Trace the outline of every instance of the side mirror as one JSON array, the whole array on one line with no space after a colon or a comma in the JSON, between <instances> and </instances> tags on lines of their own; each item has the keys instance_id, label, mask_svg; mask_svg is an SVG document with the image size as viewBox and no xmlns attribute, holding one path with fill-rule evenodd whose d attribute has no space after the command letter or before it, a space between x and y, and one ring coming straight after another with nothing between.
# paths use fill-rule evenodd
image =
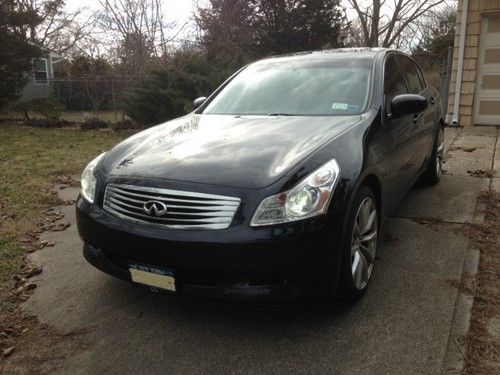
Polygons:
<instances>
[{"instance_id":1,"label":"side mirror","mask_svg":"<svg viewBox=\"0 0 500 375\"><path fill-rule=\"evenodd\" d=\"M410 94L402 94L394 97L391 103L391 113L393 116L397 116L409 114L413 114L421 112L426 109L428 104L426 98L420 95Z\"/></svg>"},{"instance_id":2,"label":"side mirror","mask_svg":"<svg viewBox=\"0 0 500 375\"><path fill-rule=\"evenodd\" d=\"M198 98L193 101L194 109L198 108L201 105L205 102L207 98L205 97L200 97Z\"/></svg>"}]
</instances>

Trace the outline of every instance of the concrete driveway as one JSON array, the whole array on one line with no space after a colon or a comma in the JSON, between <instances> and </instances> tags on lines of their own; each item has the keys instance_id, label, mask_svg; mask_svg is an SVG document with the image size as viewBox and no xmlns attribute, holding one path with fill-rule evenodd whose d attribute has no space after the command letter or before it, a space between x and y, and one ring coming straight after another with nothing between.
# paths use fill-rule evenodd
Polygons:
<instances>
[{"instance_id":1,"label":"concrete driveway","mask_svg":"<svg viewBox=\"0 0 500 375\"><path fill-rule=\"evenodd\" d=\"M439 185L432 187L416 187L390 220L376 263L373 282L366 296L354 306L306 302L250 303L211 300L156 293L102 274L84 261L75 223L74 205L58 207L72 225L65 231L45 233L43 238L57 243L31 255L34 262L43 265L43 273L33 280L39 285L34 294L23 306L24 310L63 332L80 331L81 348L76 352L51 361L51 371L70 374L119 373L338 373L346 374L429 373L451 372L461 366L462 357L457 339L467 331L471 298L459 292L457 282L477 269L477 253L468 248L468 240L461 229L462 224L481 220L480 207L476 207L476 194L490 185L490 178L471 177L469 170L492 169L498 132L495 128L460 130L446 129L447 171ZM12 355L6 365L6 372L25 372L26 353L19 352ZM77 189L65 189L60 192L64 199L75 199Z\"/></svg>"}]
</instances>

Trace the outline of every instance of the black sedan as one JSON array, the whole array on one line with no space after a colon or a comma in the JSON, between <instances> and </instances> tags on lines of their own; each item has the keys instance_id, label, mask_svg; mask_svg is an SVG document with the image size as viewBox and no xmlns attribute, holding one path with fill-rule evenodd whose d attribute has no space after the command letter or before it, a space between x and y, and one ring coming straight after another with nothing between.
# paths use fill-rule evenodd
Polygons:
<instances>
[{"instance_id":1,"label":"black sedan","mask_svg":"<svg viewBox=\"0 0 500 375\"><path fill-rule=\"evenodd\" d=\"M438 92L427 84L421 70L413 60L402 52L383 49L354 49L311 52L263 59L245 67L231 77L207 98L196 99L194 112L136 134L93 160L83 172L81 194L77 202L78 230L84 242L84 256L94 266L111 275L159 289L243 298L283 298L306 294L357 299L365 292L372 275L382 226L386 217L405 196L412 185L419 179L435 184L441 177L444 125L442 103Z\"/></svg>"}]
</instances>

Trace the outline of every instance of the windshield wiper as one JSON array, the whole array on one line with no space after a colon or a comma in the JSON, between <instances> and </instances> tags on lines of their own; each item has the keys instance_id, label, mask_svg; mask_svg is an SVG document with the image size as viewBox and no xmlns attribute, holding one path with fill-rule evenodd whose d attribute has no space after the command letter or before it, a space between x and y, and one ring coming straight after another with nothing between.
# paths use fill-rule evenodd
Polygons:
<instances>
[{"instance_id":1,"label":"windshield wiper","mask_svg":"<svg viewBox=\"0 0 500 375\"><path fill-rule=\"evenodd\" d=\"M272 113L268 113L267 116L294 116L294 114L278 112L270 112Z\"/></svg>"}]
</instances>

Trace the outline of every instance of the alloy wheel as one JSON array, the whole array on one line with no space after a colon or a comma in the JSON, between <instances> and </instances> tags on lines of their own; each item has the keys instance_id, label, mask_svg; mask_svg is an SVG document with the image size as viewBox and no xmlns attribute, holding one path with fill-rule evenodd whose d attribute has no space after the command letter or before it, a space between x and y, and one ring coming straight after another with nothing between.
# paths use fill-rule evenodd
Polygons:
<instances>
[{"instance_id":1,"label":"alloy wheel","mask_svg":"<svg viewBox=\"0 0 500 375\"><path fill-rule=\"evenodd\" d=\"M351 249L351 269L354 286L360 291L365 288L371 276L376 253L378 229L376 205L374 199L370 197L366 197L361 203L358 209L354 223L354 227L352 232Z\"/></svg>"},{"instance_id":2,"label":"alloy wheel","mask_svg":"<svg viewBox=\"0 0 500 375\"><path fill-rule=\"evenodd\" d=\"M436 164L436 174L439 178L440 177L442 173L442 169L444 150L444 133L442 127L439 128L439 129L437 141L436 158L435 162Z\"/></svg>"}]
</instances>

